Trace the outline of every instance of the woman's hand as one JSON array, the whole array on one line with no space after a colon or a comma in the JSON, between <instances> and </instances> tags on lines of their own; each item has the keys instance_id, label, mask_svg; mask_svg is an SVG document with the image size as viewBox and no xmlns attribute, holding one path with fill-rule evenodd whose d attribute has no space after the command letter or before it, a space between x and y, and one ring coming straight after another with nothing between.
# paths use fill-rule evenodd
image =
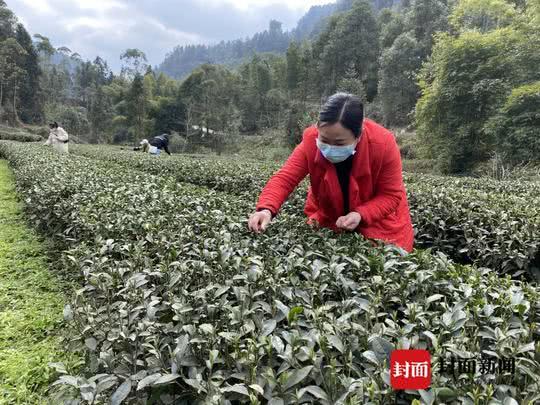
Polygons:
<instances>
[{"instance_id":1,"label":"woman's hand","mask_svg":"<svg viewBox=\"0 0 540 405\"><path fill-rule=\"evenodd\" d=\"M251 231L258 233L264 232L266 229L272 218L272 213L268 210L262 210L251 214L251 215L248 221L248 226Z\"/></svg>"},{"instance_id":2,"label":"woman's hand","mask_svg":"<svg viewBox=\"0 0 540 405\"><path fill-rule=\"evenodd\" d=\"M360 214L356 212L352 212L347 215L341 217L340 216L336 222L336 226L341 229L343 229L349 231L354 231L360 224L362 219Z\"/></svg>"}]
</instances>

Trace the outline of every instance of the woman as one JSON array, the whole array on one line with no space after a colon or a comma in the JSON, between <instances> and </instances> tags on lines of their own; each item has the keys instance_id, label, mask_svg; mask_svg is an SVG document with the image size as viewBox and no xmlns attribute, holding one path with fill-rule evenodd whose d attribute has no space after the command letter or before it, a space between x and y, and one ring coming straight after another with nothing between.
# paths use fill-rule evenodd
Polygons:
<instances>
[{"instance_id":1,"label":"woman","mask_svg":"<svg viewBox=\"0 0 540 405\"><path fill-rule=\"evenodd\" d=\"M140 143L140 148L136 149L139 150L140 150L144 153L148 153L149 151L150 145L147 139L143 139Z\"/></svg>"},{"instance_id":2,"label":"woman","mask_svg":"<svg viewBox=\"0 0 540 405\"><path fill-rule=\"evenodd\" d=\"M61 153L68 153L68 146L69 138L67 132L63 128L59 127L58 122L53 123L49 124L50 132L48 139L44 145L52 145L55 150Z\"/></svg>"},{"instance_id":3,"label":"woman","mask_svg":"<svg viewBox=\"0 0 540 405\"><path fill-rule=\"evenodd\" d=\"M339 93L330 97L320 112L318 124L305 130L302 141L295 149L285 164L269 181L261 193L255 212L250 216L248 225L251 230L258 233L264 231L290 194L304 177L309 174L310 185L304 211L312 223L338 231L359 231L365 238L380 240L400 247L411 253L413 247L413 231L403 179L400 152L392 133L369 119L364 119L362 103L358 97L345 93Z\"/></svg>"},{"instance_id":4,"label":"woman","mask_svg":"<svg viewBox=\"0 0 540 405\"><path fill-rule=\"evenodd\" d=\"M171 155L170 151L168 147L169 145L170 137L168 133L164 133L164 134L154 137L150 142L150 146L149 153L153 155L160 155L161 151L162 150L163 150L169 155Z\"/></svg>"}]
</instances>

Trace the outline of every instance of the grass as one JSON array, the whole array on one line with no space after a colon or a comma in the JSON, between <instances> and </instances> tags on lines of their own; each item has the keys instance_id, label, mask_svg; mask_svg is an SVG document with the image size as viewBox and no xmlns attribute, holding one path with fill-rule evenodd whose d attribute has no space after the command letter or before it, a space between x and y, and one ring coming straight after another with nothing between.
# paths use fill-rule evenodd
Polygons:
<instances>
[{"instance_id":1,"label":"grass","mask_svg":"<svg viewBox=\"0 0 540 405\"><path fill-rule=\"evenodd\" d=\"M54 372L48 366L48 362L71 361L68 357L73 355L63 352L59 330L62 322L65 297L62 292L63 281L49 271L43 245L27 226L22 215L21 205L17 199L12 176L6 161L0 159L0 404L47 404L46 391Z\"/></svg>"}]
</instances>

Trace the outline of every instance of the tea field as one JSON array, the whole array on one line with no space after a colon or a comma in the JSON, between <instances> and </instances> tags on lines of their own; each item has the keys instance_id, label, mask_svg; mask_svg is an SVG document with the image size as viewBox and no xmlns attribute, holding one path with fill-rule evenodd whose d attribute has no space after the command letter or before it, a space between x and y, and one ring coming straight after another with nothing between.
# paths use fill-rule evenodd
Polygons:
<instances>
[{"instance_id":1,"label":"tea field","mask_svg":"<svg viewBox=\"0 0 540 405\"><path fill-rule=\"evenodd\" d=\"M534 404L540 402L540 288L537 284L540 264L540 184L531 182L504 182L407 174L406 180L418 247L410 256L388 246L373 247L358 236L307 227L302 209L306 183L292 196L265 235L251 235L247 230L247 218L264 183L279 165L227 158L177 156L156 158L104 146L74 145L70 156L61 156L36 144L0 141L0 157L7 160L12 168L28 222L55 244L58 273L78 285L63 310L67 350L77 350L84 359L84 367L75 369L59 360L52 364L50 403L69 399L84 404L307 404ZM396 391L391 388L388 361L392 349L429 349L432 363L432 381L429 390ZM451 373L440 370L442 360L454 356L461 359L481 356L515 360L515 369L491 372Z\"/></svg>"}]
</instances>

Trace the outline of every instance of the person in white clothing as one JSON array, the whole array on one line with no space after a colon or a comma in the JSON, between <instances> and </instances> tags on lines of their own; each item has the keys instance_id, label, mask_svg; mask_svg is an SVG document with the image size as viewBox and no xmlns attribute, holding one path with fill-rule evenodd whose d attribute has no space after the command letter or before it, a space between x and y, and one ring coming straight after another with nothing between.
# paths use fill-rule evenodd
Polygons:
<instances>
[{"instance_id":1,"label":"person in white clothing","mask_svg":"<svg viewBox=\"0 0 540 405\"><path fill-rule=\"evenodd\" d=\"M68 153L68 147L69 137L67 133L64 129L59 126L57 122L49 124L50 129L50 133L48 139L44 145L51 146L57 151L61 153Z\"/></svg>"}]
</instances>

